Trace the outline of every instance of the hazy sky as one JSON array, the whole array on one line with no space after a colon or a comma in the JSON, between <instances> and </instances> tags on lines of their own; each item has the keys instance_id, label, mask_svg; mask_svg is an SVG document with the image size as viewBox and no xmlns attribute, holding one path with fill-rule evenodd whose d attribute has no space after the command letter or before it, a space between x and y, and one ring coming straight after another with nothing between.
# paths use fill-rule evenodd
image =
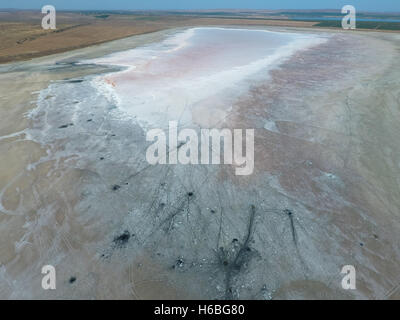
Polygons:
<instances>
[{"instance_id":1,"label":"hazy sky","mask_svg":"<svg viewBox=\"0 0 400 320\"><path fill-rule=\"evenodd\" d=\"M301 0L0 0L0 8L22 8L31 9L40 8L47 3L53 5L58 9L150 9L159 9L163 10L176 9L204 9L227 8L269 9L321 9L325 8L336 9L340 9L343 5L350 4L355 6L357 10L378 11L393 11L400 12L400 0Z\"/></svg>"}]
</instances>

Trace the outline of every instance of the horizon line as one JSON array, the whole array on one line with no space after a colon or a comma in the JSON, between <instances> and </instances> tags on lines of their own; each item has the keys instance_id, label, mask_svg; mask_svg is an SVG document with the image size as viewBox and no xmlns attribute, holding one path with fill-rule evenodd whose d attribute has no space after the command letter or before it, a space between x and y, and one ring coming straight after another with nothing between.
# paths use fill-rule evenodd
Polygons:
<instances>
[{"instance_id":1,"label":"horizon line","mask_svg":"<svg viewBox=\"0 0 400 320\"><path fill-rule=\"evenodd\" d=\"M74 11L106 11L113 12L111 11L140 12L169 12L173 11L188 12L213 11L250 11L268 11L272 12L291 11L322 11L320 12L329 11L336 11L341 14L341 9L334 9L328 8L322 9L298 9L292 8L288 9L274 9L260 8L256 9L242 8L225 8L193 9L64 9L59 9L55 8L59 11L69 12ZM0 6L0 11L35 11L42 8L1 8ZM357 10L357 12L379 13L383 13L400 14L400 11L387 11L361 10Z\"/></svg>"}]
</instances>

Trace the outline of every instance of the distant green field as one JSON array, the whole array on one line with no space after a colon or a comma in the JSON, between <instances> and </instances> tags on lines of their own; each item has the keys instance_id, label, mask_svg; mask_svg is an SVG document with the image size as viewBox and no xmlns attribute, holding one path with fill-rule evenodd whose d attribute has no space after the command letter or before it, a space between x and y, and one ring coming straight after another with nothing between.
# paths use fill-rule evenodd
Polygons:
<instances>
[{"instance_id":1,"label":"distant green field","mask_svg":"<svg viewBox=\"0 0 400 320\"><path fill-rule=\"evenodd\" d=\"M262 12L252 11L254 12L242 11L204 11L153 11L149 12L143 11L107 11L95 10L93 11L80 11L81 14L87 15L91 15L99 19L106 19L111 15L121 15L134 16L136 20L156 21L161 17L169 16L182 17L209 18L209 17L221 19L254 20L271 20L271 15L273 20L292 21L296 21L317 22L315 26L320 27L341 28L341 19L343 16L340 11L313 11L309 12L293 11ZM364 29L389 30L400 30L400 22L395 22L400 19L400 13L385 14L383 13L367 13L359 12L357 15L357 29ZM257 13L257 16L252 16Z\"/></svg>"},{"instance_id":2,"label":"distant green field","mask_svg":"<svg viewBox=\"0 0 400 320\"><path fill-rule=\"evenodd\" d=\"M362 21L357 21L356 26L357 29L366 29L387 30L400 30L400 23L396 22L384 22ZM321 21L315 26L322 27L331 27L340 28L342 27L341 22L342 21Z\"/></svg>"},{"instance_id":3,"label":"distant green field","mask_svg":"<svg viewBox=\"0 0 400 320\"><path fill-rule=\"evenodd\" d=\"M308 19L309 18L313 18L317 19L321 17L335 17L340 18L344 16L339 10L336 12L323 11L305 12L298 12L294 11L290 12L283 11L275 13L271 15L286 16L291 19L294 18L299 18L303 17ZM357 18L368 19L378 19L382 20L389 19L400 19L400 14L392 13L393 14L385 13L385 14L361 12L357 12Z\"/></svg>"},{"instance_id":4,"label":"distant green field","mask_svg":"<svg viewBox=\"0 0 400 320\"><path fill-rule=\"evenodd\" d=\"M100 15L95 15L95 18L103 19L107 19L110 15L104 14Z\"/></svg>"}]
</instances>

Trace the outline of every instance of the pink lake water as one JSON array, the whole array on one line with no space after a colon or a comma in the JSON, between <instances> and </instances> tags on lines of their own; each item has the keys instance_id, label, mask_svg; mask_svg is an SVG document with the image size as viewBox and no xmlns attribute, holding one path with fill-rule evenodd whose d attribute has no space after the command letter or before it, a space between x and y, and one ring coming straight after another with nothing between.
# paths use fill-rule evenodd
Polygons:
<instances>
[{"instance_id":1,"label":"pink lake water","mask_svg":"<svg viewBox=\"0 0 400 320\"><path fill-rule=\"evenodd\" d=\"M197 124L204 126L213 126L225 117L233 100L247 91L251 81L268 78L268 71L275 67L299 50L307 49L326 41L325 37L312 34L301 34L260 30L220 28L193 28L174 34L162 42L113 54L93 61L98 64L115 65L128 67L122 71L102 76L94 81L94 85L109 96L129 116L136 119L142 126L155 126L162 127L172 120L179 121L182 125Z\"/></svg>"}]
</instances>

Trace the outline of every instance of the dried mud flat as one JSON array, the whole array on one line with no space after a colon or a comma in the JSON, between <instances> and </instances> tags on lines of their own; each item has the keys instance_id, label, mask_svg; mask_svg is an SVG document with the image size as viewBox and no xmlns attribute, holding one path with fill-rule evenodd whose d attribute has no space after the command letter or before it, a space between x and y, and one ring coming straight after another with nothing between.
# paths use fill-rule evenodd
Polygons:
<instances>
[{"instance_id":1,"label":"dried mud flat","mask_svg":"<svg viewBox=\"0 0 400 320\"><path fill-rule=\"evenodd\" d=\"M312 50L299 52L270 73L269 81L251 81L249 91L233 101L231 111L220 127L239 128L255 128L255 173L248 177L235 176L231 166L149 166L144 159L145 135L141 127L122 117L101 95L85 100L85 95L74 97L75 85L85 89L91 75L113 71L111 67L75 63L79 60L98 57L109 53L159 41L175 30L170 30L124 39L94 47L0 67L0 298L63 298L162 299L166 298L291 299L388 299L399 298L399 234L400 130L400 84L399 35L383 33L333 33L330 41ZM41 267L49 263L57 268L57 291L44 291L41 287ZM342 265L355 265L357 272L357 290L347 292L341 288ZM281 31L310 32L299 29L273 29ZM61 84L64 92L51 90ZM35 109L40 98L41 107Z\"/></svg>"}]
</instances>

